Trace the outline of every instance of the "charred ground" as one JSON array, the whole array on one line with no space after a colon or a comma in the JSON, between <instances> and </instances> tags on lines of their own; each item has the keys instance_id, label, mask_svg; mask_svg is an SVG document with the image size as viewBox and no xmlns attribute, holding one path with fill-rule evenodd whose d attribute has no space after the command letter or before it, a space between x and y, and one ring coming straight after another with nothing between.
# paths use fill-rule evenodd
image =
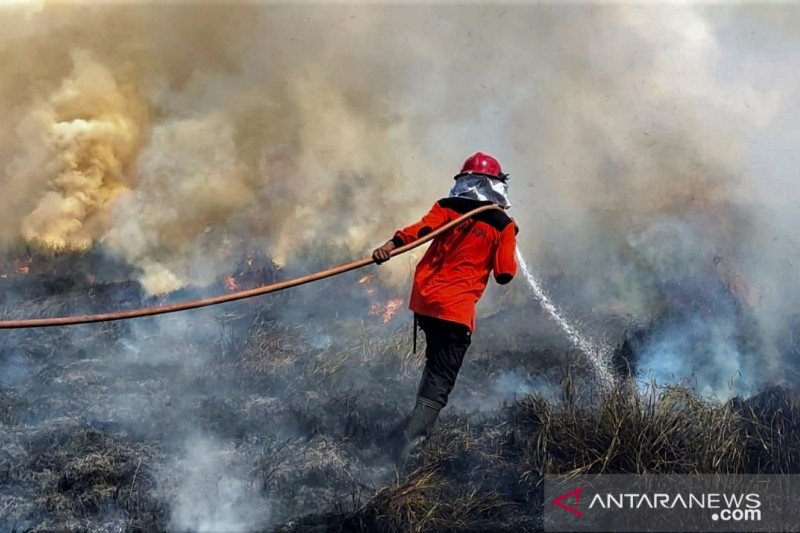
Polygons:
<instances>
[{"instance_id":1,"label":"charred ground","mask_svg":"<svg viewBox=\"0 0 800 533\"><path fill-rule=\"evenodd\" d=\"M438 433L404 471L397 472L386 453L392 432L412 404L421 360L410 352L410 322L403 314L385 324L367 311L375 301L399 296L378 285L364 290L356 273L320 284L222 308L137 321L41 330L4 331L0 336L0 529L185 530L536 530L541 528L541 476L548 473L627 472L797 473L800 456L800 397L785 388L772 388L753 398L721 403L702 399L685 388L644 389L625 381L613 391L594 389L578 354L571 351L533 304L513 305L483 320ZM89 254L65 267L39 268L40 258L32 258L27 273L12 265L0 292L5 317L68 314L152 303L136 285L95 273L112 271L102 259ZM291 275L260 257L239 263L235 282L245 286ZM658 326L658 321L629 335L617 361L634 361L637 342ZM225 289L226 279L214 286L172 295L175 300Z\"/></svg>"}]
</instances>

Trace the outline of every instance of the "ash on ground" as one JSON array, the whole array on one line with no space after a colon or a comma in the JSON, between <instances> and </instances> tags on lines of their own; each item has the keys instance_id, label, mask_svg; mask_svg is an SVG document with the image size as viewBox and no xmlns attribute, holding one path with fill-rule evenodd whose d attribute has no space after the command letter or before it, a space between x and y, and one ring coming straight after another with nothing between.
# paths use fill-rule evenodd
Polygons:
<instances>
[{"instance_id":1,"label":"ash on ground","mask_svg":"<svg viewBox=\"0 0 800 533\"><path fill-rule=\"evenodd\" d=\"M196 531L419 530L541 530L541 477L544 473L611 471L789 471L796 465L799 420L795 397L772 389L773 402L739 401L720 406L693 399L692 393L673 388L656 395L643 395L635 386L609 391L592 390L588 367L533 304L512 305L482 321L436 435L399 471L388 454L395 430L413 405L425 347L411 354L411 316L405 309L389 321L368 312L374 300L398 297L386 289L360 294L357 275L259 299L188 313L125 322L0 333L0 530ZM128 282L94 280L42 294L27 280L6 280L2 292L4 317L59 315L154 303ZM718 446L703 446L699 440L713 423L725 428ZM670 438L669 431L677 432L668 451L645 440ZM615 432L630 432L625 446L615 445ZM679 424L664 406L678 405ZM779 451L764 454L765 440ZM781 428L774 423L776 409L781 412ZM346 308L338 293L352 296ZM188 291L172 299L203 293Z\"/></svg>"}]
</instances>

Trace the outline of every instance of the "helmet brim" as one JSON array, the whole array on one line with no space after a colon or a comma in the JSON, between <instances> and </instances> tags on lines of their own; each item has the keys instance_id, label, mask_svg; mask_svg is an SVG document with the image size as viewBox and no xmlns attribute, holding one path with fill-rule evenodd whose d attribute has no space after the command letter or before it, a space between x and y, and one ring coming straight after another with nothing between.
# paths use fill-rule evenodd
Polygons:
<instances>
[{"instance_id":1,"label":"helmet brim","mask_svg":"<svg viewBox=\"0 0 800 533\"><path fill-rule=\"evenodd\" d=\"M490 174L483 173L477 172L461 172L456 174L453 179L457 180L462 177L467 176L473 175L478 176L483 176L504 182L510 178L509 174L502 173L498 176Z\"/></svg>"}]
</instances>

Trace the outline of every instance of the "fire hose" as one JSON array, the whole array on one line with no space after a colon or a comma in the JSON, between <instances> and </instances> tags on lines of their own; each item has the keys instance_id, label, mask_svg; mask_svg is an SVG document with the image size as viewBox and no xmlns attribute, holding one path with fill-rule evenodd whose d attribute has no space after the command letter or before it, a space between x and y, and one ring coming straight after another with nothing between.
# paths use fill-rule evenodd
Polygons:
<instances>
[{"instance_id":1,"label":"fire hose","mask_svg":"<svg viewBox=\"0 0 800 533\"><path fill-rule=\"evenodd\" d=\"M263 286L216 296L181 302L172 304L94 314L46 318L19 319L0 321L0 329L36 328L73 325L129 319L163 314L194 309L226 303L271 293L313 282L361 268L376 262L370 257L311 274ZM493 204L482 206L466 213L410 243L397 248L390 252L391 257L405 253L426 243L477 214L491 210L503 210L499 206Z\"/></svg>"}]
</instances>

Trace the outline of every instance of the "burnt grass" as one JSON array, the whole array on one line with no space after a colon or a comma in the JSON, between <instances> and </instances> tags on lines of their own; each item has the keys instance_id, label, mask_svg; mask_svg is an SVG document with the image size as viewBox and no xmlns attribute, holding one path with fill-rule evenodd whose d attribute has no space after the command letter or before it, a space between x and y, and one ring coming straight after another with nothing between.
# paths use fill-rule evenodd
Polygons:
<instances>
[{"instance_id":1,"label":"burnt grass","mask_svg":"<svg viewBox=\"0 0 800 533\"><path fill-rule=\"evenodd\" d=\"M700 398L689 389L656 387L646 391L623 379L612 391L596 387L577 353L572 352L532 304L512 306L481 321L454 393L435 434L403 468L397 468L387 455L397 429L413 404L422 357L411 353L410 316L402 313L386 324L366 313L371 297L354 295L355 274L331 283L204 311L136 321L39 330L0 331L0 531L59 530L146 531L160 530L367 531L494 531L541 530L542 478L545 474L626 473L800 473L800 395L788 389L771 388L754 397L722 403ZM112 281L49 291L28 280L30 291L8 281L0 292L3 317L60 315L151 303L134 284Z\"/></svg>"}]
</instances>

